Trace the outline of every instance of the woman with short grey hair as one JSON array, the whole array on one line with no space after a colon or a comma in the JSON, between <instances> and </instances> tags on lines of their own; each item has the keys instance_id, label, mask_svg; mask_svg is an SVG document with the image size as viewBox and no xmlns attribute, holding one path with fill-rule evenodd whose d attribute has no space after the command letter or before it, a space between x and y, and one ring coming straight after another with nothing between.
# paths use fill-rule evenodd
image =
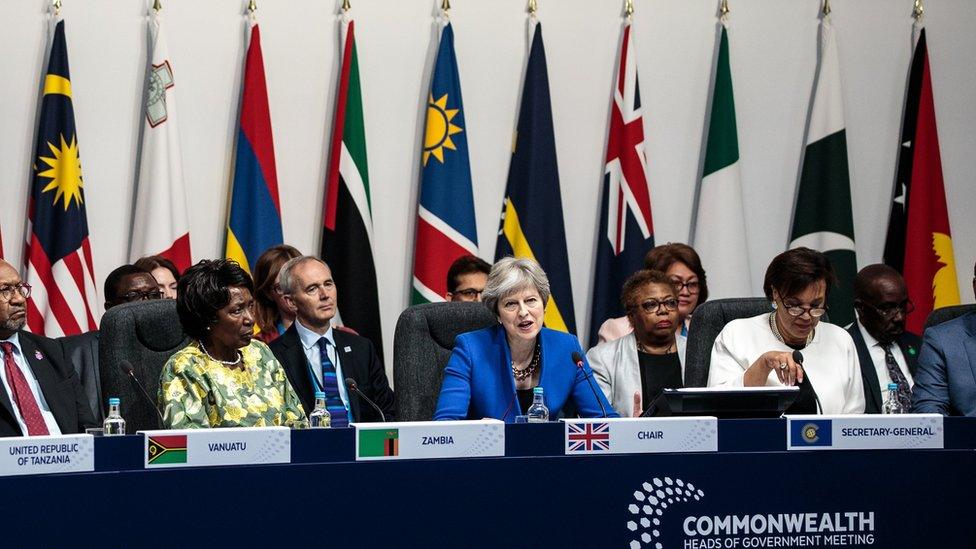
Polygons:
<instances>
[{"instance_id":1,"label":"woman with short grey hair","mask_svg":"<svg viewBox=\"0 0 976 549\"><path fill-rule=\"evenodd\" d=\"M576 411L583 417L618 417L602 393L595 390L587 379L592 373L575 336L543 327L546 305L550 296L549 281L543 269L532 259L506 257L492 267L483 296L484 304L497 316L498 325L460 335L456 340L454 350L447 365L434 420L449 420L495 418L511 423L518 416L524 415L533 401L533 393L536 388L543 388L543 398L551 418L559 417L565 406ZM573 354L578 354L581 361L577 365Z\"/></svg>"}]
</instances>

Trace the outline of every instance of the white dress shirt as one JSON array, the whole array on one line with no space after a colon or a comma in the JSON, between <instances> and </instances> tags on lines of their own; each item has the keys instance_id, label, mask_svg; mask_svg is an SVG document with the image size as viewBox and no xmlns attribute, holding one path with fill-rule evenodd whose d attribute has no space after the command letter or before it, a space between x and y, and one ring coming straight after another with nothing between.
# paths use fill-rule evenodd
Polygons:
<instances>
[{"instance_id":1,"label":"white dress shirt","mask_svg":"<svg viewBox=\"0 0 976 549\"><path fill-rule=\"evenodd\" d=\"M323 385L323 380L319 344L319 340L324 336L329 342L327 353L335 368L339 393L349 415L349 421L352 422L352 416L346 387L332 329L331 325L325 334L321 335L303 326L300 320L296 319L295 325L312 373L317 381L313 388L313 392L319 390Z\"/></svg>"},{"instance_id":2,"label":"white dress shirt","mask_svg":"<svg viewBox=\"0 0 976 549\"><path fill-rule=\"evenodd\" d=\"M857 324L870 355L874 366L881 389L882 401L887 397L888 384L893 382L887 368L884 348L879 341L870 334L858 319ZM898 343L892 343L890 347L895 360L900 370L907 380L910 389L914 386L913 378L908 368L906 360Z\"/></svg>"},{"instance_id":3,"label":"white dress shirt","mask_svg":"<svg viewBox=\"0 0 976 549\"><path fill-rule=\"evenodd\" d=\"M0 341L11 342L14 347L13 352L14 362L23 374L37 403L50 435L62 435L60 429L56 421L33 373L23 354L19 341L19 333L15 332L11 337ZM12 383L7 378L5 362L1 362L0 367L0 378L9 400L15 417L24 436L27 436L28 431L27 426L15 401L11 387ZM0 350L0 361L2 361L3 350Z\"/></svg>"},{"instance_id":4,"label":"white dress shirt","mask_svg":"<svg viewBox=\"0 0 976 549\"><path fill-rule=\"evenodd\" d=\"M864 412L865 399L856 348L851 337L843 328L821 321L816 326L813 339L802 351L804 358L803 369L809 373L809 380L817 394L823 414L860 414ZM770 351L793 352L791 348L774 337L769 325L768 312L754 317L734 320L728 323L715 340L711 355L708 386L743 386L744 373L763 353ZM770 370L765 386L783 386L775 372Z\"/></svg>"}]
</instances>

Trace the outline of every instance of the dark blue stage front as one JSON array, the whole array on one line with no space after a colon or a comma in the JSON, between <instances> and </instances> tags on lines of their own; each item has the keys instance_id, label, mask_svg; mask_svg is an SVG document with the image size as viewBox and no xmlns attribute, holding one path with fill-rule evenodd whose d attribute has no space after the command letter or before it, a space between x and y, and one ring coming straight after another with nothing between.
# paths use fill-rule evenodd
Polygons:
<instances>
[{"instance_id":1,"label":"dark blue stage front","mask_svg":"<svg viewBox=\"0 0 976 549\"><path fill-rule=\"evenodd\" d=\"M724 420L719 422L719 453L563 457L563 425L507 425L505 458L354 462L352 429L292 432L292 465L143 470L143 437L96 438L96 473L0 478L5 548L32 545L191 546L442 547L555 547L683 549L757 547L828 547L939 548L976 546L976 521L970 516L976 491L976 420L945 418L945 450L786 451L785 420Z\"/></svg>"}]
</instances>

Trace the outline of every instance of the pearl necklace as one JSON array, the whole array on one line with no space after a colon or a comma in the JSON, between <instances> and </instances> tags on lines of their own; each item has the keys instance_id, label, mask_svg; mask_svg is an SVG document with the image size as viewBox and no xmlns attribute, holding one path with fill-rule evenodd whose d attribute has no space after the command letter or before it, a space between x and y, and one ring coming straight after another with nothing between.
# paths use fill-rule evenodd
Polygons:
<instances>
[{"instance_id":1,"label":"pearl necklace","mask_svg":"<svg viewBox=\"0 0 976 549\"><path fill-rule=\"evenodd\" d=\"M243 357L241 352L238 350L236 359L232 361L226 361L217 359L210 354L205 347L202 340L198 342L201 349L208 358L212 361L219 363L223 365L231 366L239 364L242 360Z\"/></svg>"},{"instance_id":2,"label":"pearl necklace","mask_svg":"<svg viewBox=\"0 0 976 549\"><path fill-rule=\"evenodd\" d=\"M652 353L650 349L649 349L641 342L637 339L637 346L638 350L642 353L649 354L658 354L656 353ZM673 340L665 350L665 352L659 354L666 354L670 353L673 347L675 342Z\"/></svg>"},{"instance_id":3,"label":"pearl necklace","mask_svg":"<svg viewBox=\"0 0 976 549\"><path fill-rule=\"evenodd\" d=\"M775 318L775 312L771 312L769 316L769 325L772 332L775 338L782 343L789 346L785 341L778 328ZM809 345L812 341L814 336L815 330L811 330L806 339L804 346Z\"/></svg>"}]
</instances>

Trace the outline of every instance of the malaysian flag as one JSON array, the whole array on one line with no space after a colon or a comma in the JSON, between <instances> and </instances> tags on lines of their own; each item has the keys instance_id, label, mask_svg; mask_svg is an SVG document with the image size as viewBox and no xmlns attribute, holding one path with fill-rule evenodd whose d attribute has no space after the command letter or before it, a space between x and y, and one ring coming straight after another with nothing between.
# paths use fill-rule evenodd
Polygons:
<instances>
[{"instance_id":1,"label":"malaysian flag","mask_svg":"<svg viewBox=\"0 0 976 549\"><path fill-rule=\"evenodd\" d=\"M33 158L34 170L28 210L30 225L26 254L27 281L34 288L28 303L27 319L29 331L51 337L76 334L97 328L97 304L78 142L73 114L72 93L63 21L59 20L55 27L48 70L44 79L41 112L36 138L35 154Z\"/></svg>"},{"instance_id":2,"label":"malaysian flag","mask_svg":"<svg viewBox=\"0 0 976 549\"><path fill-rule=\"evenodd\" d=\"M567 453L599 452L610 450L610 423L576 423L568 422L566 435Z\"/></svg>"}]
</instances>

